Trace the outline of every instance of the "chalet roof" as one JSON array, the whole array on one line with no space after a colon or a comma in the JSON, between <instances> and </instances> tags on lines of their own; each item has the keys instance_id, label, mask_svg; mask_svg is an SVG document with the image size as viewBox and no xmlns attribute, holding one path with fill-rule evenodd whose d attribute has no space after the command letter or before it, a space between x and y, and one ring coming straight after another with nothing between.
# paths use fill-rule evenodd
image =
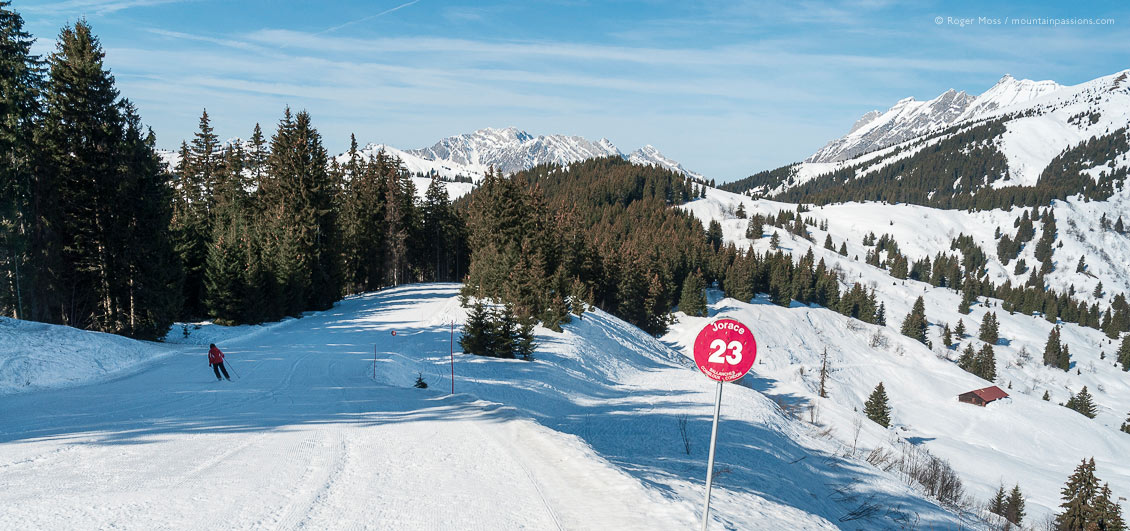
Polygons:
<instances>
[{"instance_id":1,"label":"chalet roof","mask_svg":"<svg viewBox=\"0 0 1130 531\"><path fill-rule=\"evenodd\" d=\"M990 386L985 388L972 391L971 392L986 402L989 402L1008 397L1009 395L997 386Z\"/></svg>"}]
</instances>

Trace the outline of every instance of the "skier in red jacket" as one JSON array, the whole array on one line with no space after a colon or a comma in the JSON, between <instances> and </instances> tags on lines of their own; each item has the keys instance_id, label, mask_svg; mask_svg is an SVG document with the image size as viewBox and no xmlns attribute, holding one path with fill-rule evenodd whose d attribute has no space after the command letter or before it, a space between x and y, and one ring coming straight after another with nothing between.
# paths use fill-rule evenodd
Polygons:
<instances>
[{"instance_id":1,"label":"skier in red jacket","mask_svg":"<svg viewBox=\"0 0 1130 531\"><path fill-rule=\"evenodd\" d=\"M224 356L223 352L219 350L215 344L210 344L210 348L208 354L208 360L214 371L216 377L218 381L224 379L231 380L224 365ZM223 373L223 378L221 378L221 370Z\"/></svg>"}]
</instances>

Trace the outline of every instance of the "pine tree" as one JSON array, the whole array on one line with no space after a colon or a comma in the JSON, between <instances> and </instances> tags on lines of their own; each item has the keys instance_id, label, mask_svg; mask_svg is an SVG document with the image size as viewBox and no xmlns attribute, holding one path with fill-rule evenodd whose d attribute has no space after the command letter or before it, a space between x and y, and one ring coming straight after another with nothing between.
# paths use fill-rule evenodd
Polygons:
<instances>
[{"instance_id":1,"label":"pine tree","mask_svg":"<svg viewBox=\"0 0 1130 531\"><path fill-rule=\"evenodd\" d=\"M687 276L684 282L679 303L679 309L687 315L707 317L707 304L705 292L705 284L702 277L701 270Z\"/></svg>"},{"instance_id":2,"label":"pine tree","mask_svg":"<svg viewBox=\"0 0 1130 531\"><path fill-rule=\"evenodd\" d=\"M707 242L711 245L716 252L721 246L723 242L723 234L721 224L716 220L712 219L709 224L706 235Z\"/></svg>"},{"instance_id":3,"label":"pine tree","mask_svg":"<svg viewBox=\"0 0 1130 531\"><path fill-rule=\"evenodd\" d=\"M526 361L532 361L534 358L534 353L537 347L533 330L534 326L532 322L525 322L519 328L515 346L515 352L517 356Z\"/></svg>"},{"instance_id":4,"label":"pine tree","mask_svg":"<svg viewBox=\"0 0 1130 531\"><path fill-rule=\"evenodd\" d=\"M1002 515L1009 521L1017 525L1022 525L1025 514L1025 500L1022 491L1017 483L1009 494L1007 499L1004 504L1004 512Z\"/></svg>"},{"instance_id":5,"label":"pine tree","mask_svg":"<svg viewBox=\"0 0 1130 531\"><path fill-rule=\"evenodd\" d=\"M770 239L770 248L774 250L778 249L780 245L780 238L778 232L774 231Z\"/></svg>"},{"instance_id":6,"label":"pine tree","mask_svg":"<svg viewBox=\"0 0 1130 531\"><path fill-rule=\"evenodd\" d=\"M1057 361L1057 365L1061 370L1068 371L1070 368L1070 356L1069 347L1067 344L1063 344L1060 353L1059 357Z\"/></svg>"},{"instance_id":7,"label":"pine tree","mask_svg":"<svg viewBox=\"0 0 1130 531\"><path fill-rule=\"evenodd\" d=\"M1130 371L1130 334L1123 337L1117 355L1117 360L1122 366L1122 371Z\"/></svg>"},{"instance_id":8,"label":"pine tree","mask_svg":"<svg viewBox=\"0 0 1130 531\"><path fill-rule=\"evenodd\" d=\"M1078 412L1089 418L1095 418L1097 413L1097 409L1089 392L1085 385L1080 392L1070 397L1065 406Z\"/></svg>"},{"instance_id":9,"label":"pine tree","mask_svg":"<svg viewBox=\"0 0 1130 531\"><path fill-rule=\"evenodd\" d=\"M189 317L203 316L206 312L206 276L208 265L209 245L213 239L212 230L212 211L217 178L220 172L219 140L210 124L210 119L205 109L199 121L199 128L190 144L182 144L180 161L176 170L176 192L171 229L176 249L184 270L183 294L185 315Z\"/></svg>"},{"instance_id":10,"label":"pine tree","mask_svg":"<svg viewBox=\"0 0 1130 531\"><path fill-rule=\"evenodd\" d=\"M835 250L833 242L830 235L826 235L826 237L823 245L824 249L831 250Z\"/></svg>"},{"instance_id":11,"label":"pine tree","mask_svg":"<svg viewBox=\"0 0 1130 531\"><path fill-rule=\"evenodd\" d=\"M43 244L44 258L40 265L48 274L52 286L45 312L49 320L75 326L154 339L165 333L179 307L180 297L169 289L179 290L177 270L165 231L170 200L166 181L153 148L154 136L143 127L131 103L118 99L113 77L104 66L102 47L85 20L62 29L50 62L50 78L46 86L44 119L38 144L44 152L35 187L45 194L36 200L43 205L42 223L51 228L51 241Z\"/></svg>"},{"instance_id":12,"label":"pine tree","mask_svg":"<svg viewBox=\"0 0 1130 531\"><path fill-rule=\"evenodd\" d=\"M890 408L888 404L888 399L881 381L871 394L865 405L865 413L868 418L873 421L884 427L889 427L890 421Z\"/></svg>"},{"instance_id":13,"label":"pine tree","mask_svg":"<svg viewBox=\"0 0 1130 531\"><path fill-rule=\"evenodd\" d=\"M996 374L996 365L994 352L991 345L987 344L982 346L975 359L974 364L975 369L973 372L980 377L991 382L995 380Z\"/></svg>"},{"instance_id":14,"label":"pine tree","mask_svg":"<svg viewBox=\"0 0 1130 531\"><path fill-rule=\"evenodd\" d=\"M337 223L335 205L337 189L327 168L327 154L321 143L321 137L312 125L309 114L304 111L292 116L288 107L271 142L271 153L267 160L268 174L263 178L261 193L262 208L269 222L267 228L272 246L268 251L283 298L279 303L285 314L296 315L303 311L329 308L341 293L341 283Z\"/></svg>"},{"instance_id":15,"label":"pine tree","mask_svg":"<svg viewBox=\"0 0 1130 531\"><path fill-rule=\"evenodd\" d=\"M745 219L747 216L745 208L743 203L739 203L739 204L735 212L736 216L741 219Z\"/></svg>"},{"instance_id":16,"label":"pine tree","mask_svg":"<svg viewBox=\"0 0 1130 531\"><path fill-rule=\"evenodd\" d=\"M1050 331L1045 347L1043 355L1043 364L1049 366L1059 366L1059 362L1062 352L1062 347L1060 337L1060 328L1057 326Z\"/></svg>"},{"instance_id":17,"label":"pine tree","mask_svg":"<svg viewBox=\"0 0 1130 531\"><path fill-rule=\"evenodd\" d=\"M1078 262L1076 270L1076 273L1082 273L1086 271L1085 257L1081 256Z\"/></svg>"},{"instance_id":18,"label":"pine tree","mask_svg":"<svg viewBox=\"0 0 1130 531\"><path fill-rule=\"evenodd\" d=\"M965 336L966 328L964 323L962 319L960 319L954 331L957 336L959 340Z\"/></svg>"},{"instance_id":19,"label":"pine tree","mask_svg":"<svg viewBox=\"0 0 1130 531\"><path fill-rule=\"evenodd\" d=\"M965 282L962 291L962 297L958 309L959 313L967 315L970 313L970 307L972 303L977 298L974 294L972 284L968 282Z\"/></svg>"},{"instance_id":20,"label":"pine tree","mask_svg":"<svg viewBox=\"0 0 1130 531\"><path fill-rule=\"evenodd\" d=\"M1050 401L1050 395L1049 391L1045 390L1045 392L1042 397L1042 400L1046 401Z\"/></svg>"},{"instance_id":21,"label":"pine tree","mask_svg":"<svg viewBox=\"0 0 1130 531\"><path fill-rule=\"evenodd\" d=\"M846 246L846 241L842 242L838 252L841 256L847 256L848 252Z\"/></svg>"},{"instance_id":22,"label":"pine tree","mask_svg":"<svg viewBox=\"0 0 1130 531\"><path fill-rule=\"evenodd\" d=\"M1108 483L1104 483L1096 497L1094 503L1094 523L1096 528L1103 531L1126 531L1126 525L1122 518L1120 505L1115 500Z\"/></svg>"},{"instance_id":23,"label":"pine tree","mask_svg":"<svg viewBox=\"0 0 1130 531\"><path fill-rule=\"evenodd\" d=\"M881 302L880 303L877 309L876 308L874 323L881 326L886 326L886 316L885 303ZM872 290L872 296L874 296L874 292Z\"/></svg>"},{"instance_id":24,"label":"pine tree","mask_svg":"<svg viewBox=\"0 0 1130 531\"><path fill-rule=\"evenodd\" d=\"M1094 502L1099 490L1098 480L1095 476L1095 466L1094 461L1092 457L1089 461L1085 459L1075 470L1068 480L1061 492L1063 501L1061 505L1064 511L1056 516L1056 524L1059 529L1076 531L1090 530L1096 519Z\"/></svg>"},{"instance_id":25,"label":"pine tree","mask_svg":"<svg viewBox=\"0 0 1130 531\"><path fill-rule=\"evenodd\" d=\"M1103 295L1103 290L1102 281L1098 282L1092 293L1092 295L1096 298L1101 298Z\"/></svg>"},{"instance_id":26,"label":"pine tree","mask_svg":"<svg viewBox=\"0 0 1130 531\"><path fill-rule=\"evenodd\" d=\"M759 239L763 236L764 229L763 224L763 217L759 214L752 216L747 224L746 237L754 240Z\"/></svg>"},{"instance_id":27,"label":"pine tree","mask_svg":"<svg viewBox=\"0 0 1130 531\"><path fill-rule=\"evenodd\" d=\"M1120 215L1116 221L1114 225L1114 229L1117 233L1121 233L1120 234L1125 232L1123 223L1121 215Z\"/></svg>"},{"instance_id":28,"label":"pine tree","mask_svg":"<svg viewBox=\"0 0 1130 531\"><path fill-rule=\"evenodd\" d=\"M953 339L952 332L947 322L943 329L943 344L947 349L953 347Z\"/></svg>"},{"instance_id":29,"label":"pine tree","mask_svg":"<svg viewBox=\"0 0 1130 531\"><path fill-rule=\"evenodd\" d=\"M23 17L10 9L10 1L0 1L0 88L0 153L4 154L0 167L0 265L0 315L6 314L18 319L45 319L49 317L40 310L42 298L37 295L46 289L46 281L39 287L40 268L33 265L40 260L47 235L37 213L35 198L40 195L32 169L37 155L37 146L34 135L42 114L40 95L43 85L43 64L40 57L30 54L34 38L23 30Z\"/></svg>"},{"instance_id":30,"label":"pine tree","mask_svg":"<svg viewBox=\"0 0 1130 531\"><path fill-rule=\"evenodd\" d=\"M986 315L981 324L979 332L979 339L991 345L996 344L999 339L999 322L995 313L996 312L991 312Z\"/></svg>"},{"instance_id":31,"label":"pine tree","mask_svg":"<svg viewBox=\"0 0 1130 531\"><path fill-rule=\"evenodd\" d=\"M925 315L924 302L923 297L919 296L915 302L911 311L904 320L901 329L901 333L906 336L914 339L924 344L926 343L926 331L928 323Z\"/></svg>"},{"instance_id":32,"label":"pine tree","mask_svg":"<svg viewBox=\"0 0 1130 531\"><path fill-rule=\"evenodd\" d=\"M1006 506L1006 492L1002 483L994 496L990 501L988 507L988 511L996 515L1005 516Z\"/></svg>"},{"instance_id":33,"label":"pine tree","mask_svg":"<svg viewBox=\"0 0 1130 531\"><path fill-rule=\"evenodd\" d=\"M975 372L976 354L972 344L966 346L958 360L957 363L959 367L968 372Z\"/></svg>"},{"instance_id":34,"label":"pine tree","mask_svg":"<svg viewBox=\"0 0 1130 531\"><path fill-rule=\"evenodd\" d=\"M491 350L491 337L493 333L490 315L481 301L476 301L472 306L461 332L459 343L464 353L487 356Z\"/></svg>"},{"instance_id":35,"label":"pine tree","mask_svg":"<svg viewBox=\"0 0 1130 531\"><path fill-rule=\"evenodd\" d=\"M1126 422L1123 423L1120 428L1123 432L1130 434L1130 413L1128 413Z\"/></svg>"}]
</instances>

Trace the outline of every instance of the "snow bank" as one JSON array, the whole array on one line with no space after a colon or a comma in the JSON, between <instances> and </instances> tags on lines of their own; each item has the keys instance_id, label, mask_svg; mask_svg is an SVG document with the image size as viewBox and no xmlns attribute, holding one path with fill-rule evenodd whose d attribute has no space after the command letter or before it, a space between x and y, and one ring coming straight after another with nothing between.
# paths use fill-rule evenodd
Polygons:
<instances>
[{"instance_id":1,"label":"snow bank","mask_svg":"<svg viewBox=\"0 0 1130 531\"><path fill-rule=\"evenodd\" d=\"M0 317L0 378L0 396L42 389L79 385L139 371L151 362L169 355L173 349L160 344L138 341L114 335L80 330L68 327Z\"/></svg>"}]
</instances>

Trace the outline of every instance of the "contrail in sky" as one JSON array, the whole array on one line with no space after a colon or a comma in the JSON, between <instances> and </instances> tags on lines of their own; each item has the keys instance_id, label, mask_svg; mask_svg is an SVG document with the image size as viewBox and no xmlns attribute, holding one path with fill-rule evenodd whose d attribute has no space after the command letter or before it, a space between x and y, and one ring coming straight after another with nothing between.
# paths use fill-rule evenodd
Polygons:
<instances>
[{"instance_id":1,"label":"contrail in sky","mask_svg":"<svg viewBox=\"0 0 1130 531\"><path fill-rule=\"evenodd\" d=\"M319 35L336 31L350 25L374 19L412 5L420 1L421 0L413 0L383 11L381 12L335 26L314 34L315 35Z\"/></svg>"}]
</instances>

